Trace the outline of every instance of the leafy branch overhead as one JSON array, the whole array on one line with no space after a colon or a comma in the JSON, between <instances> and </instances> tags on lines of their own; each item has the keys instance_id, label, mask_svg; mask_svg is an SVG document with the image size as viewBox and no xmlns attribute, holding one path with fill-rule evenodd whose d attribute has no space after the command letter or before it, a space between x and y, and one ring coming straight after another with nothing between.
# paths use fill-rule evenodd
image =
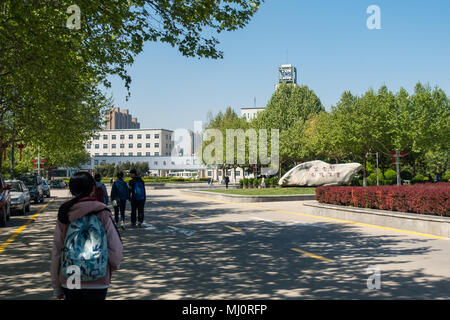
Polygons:
<instances>
[{"instance_id":1,"label":"leafy branch overhead","mask_svg":"<svg viewBox=\"0 0 450 320\"><path fill-rule=\"evenodd\" d=\"M248 1L238 0L157 0L77 0L75 4L80 10L80 29L70 29L66 25L71 15L67 10L75 2L66 0L55 1L51 0L3 0L0 7L0 153L14 134L50 149L74 150L65 147L64 138L72 140L79 151L85 143L101 126L105 111L113 104L99 88L100 83L109 88L109 76L116 75L123 79L125 86L129 91L131 79L126 70L142 50L146 42L163 42L175 47L186 57L210 58L214 59L223 58L223 53L217 47L219 43L218 34L224 31L232 31L245 27L257 11L263 0ZM16 123L15 132L7 123Z\"/></svg>"}]
</instances>

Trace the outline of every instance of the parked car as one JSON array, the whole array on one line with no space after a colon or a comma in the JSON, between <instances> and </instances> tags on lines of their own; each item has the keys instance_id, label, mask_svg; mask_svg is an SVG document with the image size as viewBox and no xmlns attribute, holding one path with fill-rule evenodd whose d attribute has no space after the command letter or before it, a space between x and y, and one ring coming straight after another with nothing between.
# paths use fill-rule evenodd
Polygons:
<instances>
[{"instance_id":1,"label":"parked car","mask_svg":"<svg viewBox=\"0 0 450 320\"><path fill-rule=\"evenodd\" d=\"M31 174L29 175L25 175L18 178L19 180L23 181L26 186L29 190L31 199L33 200L35 204L44 202L44 198L43 185L42 180L40 176L35 174Z\"/></svg>"},{"instance_id":2,"label":"parked car","mask_svg":"<svg viewBox=\"0 0 450 320\"><path fill-rule=\"evenodd\" d=\"M62 180L56 179L58 180L51 180L50 183L50 187L53 188L65 188L66 186L66 184L64 180Z\"/></svg>"},{"instance_id":3,"label":"parked car","mask_svg":"<svg viewBox=\"0 0 450 320\"><path fill-rule=\"evenodd\" d=\"M4 207L0 208L0 227L5 227L8 220L9 222L10 218L10 214L11 202L9 189L10 187L5 182L1 174L0 175L0 185L2 186L3 190L3 191L0 196L4 197L6 205Z\"/></svg>"},{"instance_id":4,"label":"parked car","mask_svg":"<svg viewBox=\"0 0 450 320\"><path fill-rule=\"evenodd\" d=\"M10 209L19 212L23 215L30 211L30 207L31 201L30 193L28 189L22 181L18 180L7 180L6 183L11 186L10 191L11 205Z\"/></svg>"},{"instance_id":5,"label":"parked car","mask_svg":"<svg viewBox=\"0 0 450 320\"><path fill-rule=\"evenodd\" d=\"M44 195L46 198L50 198L51 194L50 196L50 187L48 183L45 179L42 179L43 185L43 191Z\"/></svg>"}]
</instances>

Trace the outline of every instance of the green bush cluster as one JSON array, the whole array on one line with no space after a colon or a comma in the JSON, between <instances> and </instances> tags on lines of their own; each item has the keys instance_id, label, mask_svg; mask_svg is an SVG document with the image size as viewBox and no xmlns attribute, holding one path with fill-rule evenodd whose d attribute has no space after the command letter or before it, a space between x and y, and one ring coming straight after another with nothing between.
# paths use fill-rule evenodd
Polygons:
<instances>
[{"instance_id":1,"label":"green bush cluster","mask_svg":"<svg viewBox=\"0 0 450 320\"><path fill-rule=\"evenodd\" d=\"M262 180L262 178L257 179L255 178L245 178L240 180L239 184L241 188L246 186L249 187L257 187L261 186ZM278 184L279 178L273 177L275 178L265 178L265 183L266 187L277 186Z\"/></svg>"}]
</instances>

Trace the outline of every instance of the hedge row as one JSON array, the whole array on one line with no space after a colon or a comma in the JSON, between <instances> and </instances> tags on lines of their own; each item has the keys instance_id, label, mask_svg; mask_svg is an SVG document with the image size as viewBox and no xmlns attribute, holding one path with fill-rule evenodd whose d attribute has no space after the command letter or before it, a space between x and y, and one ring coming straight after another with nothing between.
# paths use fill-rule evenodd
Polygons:
<instances>
[{"instance_id":1,"label":"hedge row","mask_svg":"<svg viewBox=\"0 0 450 320\"><path fill-rule=\"evenodd\" d=\"M450 183L446 182L431 184L430 183L414 185L393 186L351 187L341 186L328 186L316 188L316 200L321 203L359 207L403 212L407 212L431 215L450 216Z\"/></svg>"}]
</instances>

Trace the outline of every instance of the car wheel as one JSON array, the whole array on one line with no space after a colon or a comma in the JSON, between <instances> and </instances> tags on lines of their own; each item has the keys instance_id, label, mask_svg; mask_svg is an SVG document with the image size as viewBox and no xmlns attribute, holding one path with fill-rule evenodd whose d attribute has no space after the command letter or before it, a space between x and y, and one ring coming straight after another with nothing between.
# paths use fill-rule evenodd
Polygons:
<instances>
[{"instance_id":1,"label":"car wheel","mask_svg":"<svg viewBox=\"0 0 450 320\"><path fill-rule=\"evenodd\" d=\"M37 197L34 198L34 203L37 204L39 203L39 198Z\"/></svg>"},{"instance_id":2,"label":"car wheel","mask_svg":"<svg viewBox=\"0 0 450 320\"><path fill-rule=\"evenodd\" d=\"M10 220L11 212L10 206L8 206L7 214L6 219L6 221L9 221Z\"/></svg>"},{"instance_id":3,"label":"car wheel","mask_svg":"<svg viewBox=\"0 0 450 320\"><path fill-rule=\"evenodd\" d=\"M30 212L30 203L28 203L28 205L26 207L26 212Z\"/></svg>"},{"instance_id":4,"label":"car wheel","mask_svg":"<svg viewBox=\"0 0 450 320\"><path fill-rule=\"evenodd\" d=\"M6 225L6 209L5 212L1 214L0 215L0 227L5 227Z\"/></svg>"},{"instance_id":5,"label":"car wheel","mask_svg":"<svg viewBox=\"0 0 450 320\"><path fill-rule=\"evenodd\" d=\"M40 203L44 203L44 195L42 195L42 197L40 201Z\"/></svg>"}]
</instances>

